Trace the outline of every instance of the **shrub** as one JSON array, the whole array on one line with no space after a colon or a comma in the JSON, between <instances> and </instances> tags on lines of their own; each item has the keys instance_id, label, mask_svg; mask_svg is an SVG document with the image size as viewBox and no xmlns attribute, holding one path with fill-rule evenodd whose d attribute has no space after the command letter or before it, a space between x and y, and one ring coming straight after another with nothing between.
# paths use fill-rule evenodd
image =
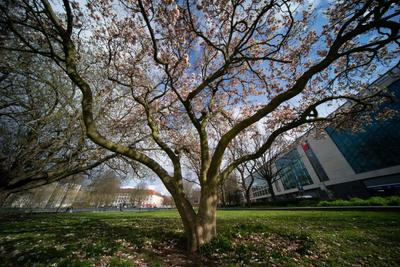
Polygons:
<instances>
[{"instance_id":1,"label":"shrub","mask_svg":"<svg viewBox=\"0 0 400 267\"><path fill-rule=\"evenodd\" d=\"M358 197L350 199L349 204L349 205L356 206L364 206L368 205L366 201L360 198L356 198Z\"/></svg>"},{"instance_id":2,"label":"shrub","mask_svg":"<svg viewBox=\"0 0 400 267\"><path fill-rule=\"evenodd\" d=\"M391 206L400 206L400 196L392 196L390 197L373 197L366 199L357 198L353 198L349 200L345 200L339 199L328 201L325 200L318 203L318 206L322 207L337 206Z\"/></svg>"},{"instance_id":3,"label":"shrub","mask_svg":"<svg viewBox=\"0 0 400 267\"><path fill-rule=\"evenodd\" d=\"M387 205L392 206L400 206L400 196L393 196L386 198L387 200Z\"/></svg>"},{"instance_id":4,"label":"shrub","mask_svg":"<svg viewBox=\"0 0 400 267\"><path fill-rule=\"evenodd\" d=\"M322 207L330 206L330 201L324 200L325 201L321 201L316 205Z\"/></svg>"},{"instance_id":5,"label":"shrub","mask_svg":"<svg viewBox=\"0 0 400 267\"><path fill-rule=\"evenodd\" d=\"M368 206L386 206L387 204L387 200L385 198L381 197L372 197L370 198L366 200L365 200Z\"/></svg>"},{"instance_id":6,"label":"shrub","mask_svg":"<svg viewBox=\"0 0 400 267\"><path fill-rule=\"evenodd\" d=\"M349 206L351 205L349 201L340 199L339 199L332 201L330 204L330 206Z\"/></svg>"}]
</instances>

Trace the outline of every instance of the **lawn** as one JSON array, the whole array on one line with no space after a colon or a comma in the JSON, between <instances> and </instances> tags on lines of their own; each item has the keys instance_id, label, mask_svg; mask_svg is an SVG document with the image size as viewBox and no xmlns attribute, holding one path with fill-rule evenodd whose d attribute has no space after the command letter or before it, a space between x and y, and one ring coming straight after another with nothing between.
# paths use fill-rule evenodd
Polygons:
<instances>
[{"instance_id":1,"label":"lawn","mask_svg":"<svg viewBox=\"0 0 400 267\"><path fill-rule=\"evenodd\" d=\"M198 255L186 255L185 250L185 241L178 214L173 211L132 212L107 212L64 214L0 215L0 266L244 266L400 266L400 214L387 212L283 211L218 211L218 237L210 244L204 247Z\"/></svg>"}]
</instances>

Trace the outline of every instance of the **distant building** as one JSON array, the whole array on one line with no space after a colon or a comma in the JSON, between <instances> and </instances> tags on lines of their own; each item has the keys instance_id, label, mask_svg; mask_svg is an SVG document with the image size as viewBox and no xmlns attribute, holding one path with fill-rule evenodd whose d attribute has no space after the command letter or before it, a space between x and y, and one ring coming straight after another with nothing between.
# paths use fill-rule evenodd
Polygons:
<instances>
[{"instance_id":1,"label":"distant building","mask_svg":"<svg viewBox=\"0 0 400 267\"><path fill-rule=\"evenodd\" d=\"M93 193L88 187L84 187L80 184L76 184L71 182L67 183L62 183L56 182L54 183L24 192L13 194L8 198L4 206L6 207L23 208L55 209L72 207L77 208L97 207L95 202L93 202ZM116 207L124 206L127 207L164 207L164 200L165 196L153 190L145 189L134 189L124 188L126 189L121 189L116 193L110 193L111 200L113 199L111 206Z\"/></svg>"},{"instance_id":2,"label":"distant building","mask_svg":"<svg viewBox=\"0 0 400 267\"><path fill-rule=\"evenodd\" d=\"M122 205L127 206L136 206L137 202L136 204L134 198L135 194L137 191L137 189L126 188L124 189L120 189L120 191L116 194L115 199L113 203L113 206L118 206Z\"/></svg>"},{"instance_id":3,"label":"distant building","mask_svg":"<svg viewBox=\"0 0 400 267\"><path fill-rule=\"evenodd\" d=\"M144 203L144 206L147 207L162 207L164 198L161 194L153 190L146 190L148 195Z\"/></svg>"},{"instance_id":4,"label":"distant building","mask_svg":"<svg viewBox=\"0 0 400 267\"><path fill-rule=\"evenodd\" d=\"M332 197L339 198L364 197L380 194L400 194L400 188L400 69L397 66L372 84L381 88L388 88L395 96L395 102L382 104L379 109L389 108L396 111L395 115L389 119L377 120L375 112L369 112L372 120L364 125L361 131L342 130L327 126L324 138L315 138L312 131L301 137L287 149L286 153L275 161L275 169L280 169L279 178L273 185L277 199L285 199L304 196L308 196L324 198ZM272 199L267 183L257 179L252 190L252 201L264 201Z\"/></svg>"},{"instance_id":5,"label":"distant building","mask_svg":"<svg viewBox=\"0 0 400 267\"><path fill-rule=\"evenodd\" d=\"M115 199L112 206L116 206L137 207L163 207L164 197L163 195L153 190L147 189L125 188L121 188L117 194L116 193Z\"/></svg>"}]
</instances>

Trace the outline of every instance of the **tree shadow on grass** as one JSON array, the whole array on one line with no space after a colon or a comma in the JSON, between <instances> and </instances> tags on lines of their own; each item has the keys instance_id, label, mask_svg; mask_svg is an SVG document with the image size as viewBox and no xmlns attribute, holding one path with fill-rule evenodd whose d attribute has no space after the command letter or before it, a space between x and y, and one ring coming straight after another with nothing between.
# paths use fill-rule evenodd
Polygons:
<instances>
[{"instance_id":1,"label":"tree shadow on grass","mask_svg":"<svg viewBox=\"0 0 400 267\"><path fill-rule=\"evenodd\" d=\"M99 218L70 218L62 216L50 217L41 216L34 218L27 216L27 220L19 218L11 224L2 222L0 226L0 257L6 266L31 266L35 263L39 265L50 265L54 263L61 265L67 265L71 262L84 262L98 263L103 259L111 261L110 257L116 257L130 261L136 257L147 258L155 251L154 256L162 252L161 243L169 249L185 252L185 239L180 225L180 221L176 219L159 219L147 218L119 220L103 220Z\"/></svg>"},{"instance_id":2,"label":"tree shadow on grass","mask_svg":"<svg viewBox=\"0 0 400 267\"><path fill-rule=\"evenodd\" d=\"M230 264L243 265L299 265L310 265L333 264L339 256L344 258L339 265L358 264L353 258L365 259L366 254L372 254L371 258L362 261L377 265L382 261L377 257L382 256L381 248L385 248L384 263L393 263L398 254L395 250L400 242L399 221L392 217L375 219L356 216L344 216L339 220L330 216L326 218L310 217L306 216L302 219L290 220L294 218L279 217L272 219L254 218L218 219L218 237L203 248L200 254L193 256L186 254L186 243L180 220L176 218L138 217L132 215L119 213L115 215L103 214L22 215L0 218L0 266L49 266L55 263L59 266L194 266L225 266ZM350 251L357 246L357 255ZM335 247L338 243L340 247Z\"/></svg>"}]
</instances>

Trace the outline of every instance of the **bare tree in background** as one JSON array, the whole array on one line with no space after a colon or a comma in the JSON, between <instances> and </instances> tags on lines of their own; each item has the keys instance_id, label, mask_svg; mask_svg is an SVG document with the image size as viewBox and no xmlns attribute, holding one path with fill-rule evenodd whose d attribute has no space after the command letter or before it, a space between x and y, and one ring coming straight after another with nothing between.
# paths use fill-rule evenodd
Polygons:
<instances>
[{"instance_id":1,"label":"bare tree in background","mask_svg":"<svg viewBox=\"0 0 400 267\"><path fill-rule=\"evenodd\" d=\"M164 196L163 199L163 204L161 204L165 207L175 207L175 205L173 201L173 198L169 196Z\"/></svg>"},{"instance_id":2,"label":"bare tree in background","mask_svg":"<svg viewBox=\"0 0 400 267\"><path fill-rule=\"evenodd\" d=\"M255 169L255 165L254 162L247 162L237 166L237 171L239 174L240 180L240 184L242 191L244 195L245 201L247 207L251 207L251 197L253 185L255 181L255 177L254 173Z\"/></svg>"},{"instance_id":3,"label":"bare tree in background","mask_svg":"<svg viewBox=\"0 0 400 267\"><path fill-rule=\"evenodd\" d=\"M247 161L240 164L236 167L236 173L238 173L239 179L238 183L244 196L244 200L247 207L251 207L251 197L253 185L255 181L256 177L255 178L256 165L255 161ZM229 151L231 156L233 160L243 157L245 155L247 155L256 148L257 141L255 140L259 139L260 134L258 132L256 128L251 135L242 134L237 137L232 143L229 147Z\"/></svg>"},{"instance_id":4,"label":"bare tree in background","mask_svg":"<svg viewBox=\"0 0 400 267\"><path fill-rule=\"evenodd\" d=\"M222 180L219 186L219 201L222 206L235 205L240 203L240 199L237 198L241 196L239 195L238 194L239 188L238 179L234 172L226 178L227 179Z\"/></svg>"},{"instance_id":5,"label":"bare tree in background","mask_svg":"<svg viewBox=\"0 0 400 267\"><path fill-rule=\"evenodd\" d=\"M260 157L256 159L251 162L251 168L247 169L252 179L256 178L262 180L266 182L268 186L268 191L271 196L272 200L275 201L276 197L273 185L281 178L280 174L283 169L278 167L275 163L277 159L281 156L284 151L284 149L288 147L289 143L285 139L281 137L276 140L269 150ZM263 142L265 141L261 135L257 135L254 139L255 146L258 147L262 146Z\"/></svg>"},{"instance_id":6,"label":"bare tree in background","mask_svg":"<svg viewBox=\"0 0 400 267\"><path fill-rule=\"evenodd\" d=\"M93 182L90 186L90 201L96 208L109 206L113 203L118 192L120 190L121 182L120 178L116 176L114 172L110 171L107 171L94 178Z\"/></svg>"},{"instance_id":7,"label":"bare tree in background","mask_svg":"<svg viewBox=\"0 0 400 267\"><path fill-rule=\"evenodd\" d=\"M289 145L284 136L280 136L269 149L260 157L254 160L248 161L238 165L236 169L240 179L240 183L247 206L250 207L251 205L252 190L255 183L264 181L268 186L268 191L271 195L272 201L276 200L273 184L279 180L281 169L277 168L275 164L276 160L281 156L282 151ZM267 135L263 134L256 130L254 130L252 136L239 136L230 148L230 151L233 158L237 158L247 154L252 150L259 150L264 143Z\"/></svg>"},{"instance_id":8,"label":"bare tree in background","mask_svg":"<svg viewBox=\"0 0 400 267\"><path fill-rule=\"evenodd\" d=\"M131 192L130 199L133 204L138 207L143 207L144 204L148 196L147 187L147 183L141 180Z\"/></svg>"}]
</instances>

